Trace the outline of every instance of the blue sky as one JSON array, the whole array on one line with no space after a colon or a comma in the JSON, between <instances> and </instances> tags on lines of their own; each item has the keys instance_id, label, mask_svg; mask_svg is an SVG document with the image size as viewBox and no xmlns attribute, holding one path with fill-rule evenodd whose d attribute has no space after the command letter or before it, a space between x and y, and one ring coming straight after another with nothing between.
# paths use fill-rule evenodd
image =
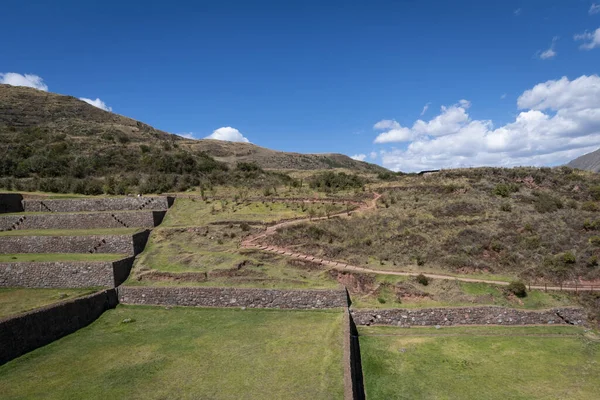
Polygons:
<instances>
[{"instance_id":1,"label":"blue sky","mask_svg":"<svg viewBox=\"0 0 600 400\"><path fill-rule=\"evenodd\" d=\"M423 168L484 165L556 165L600 146L600 31L600 6L588 0L454 1L249 1L160 2L156 1L61 1L47 2L4 0L1 12L0 82L28 84L59 93L101 101L96 104L173 133L191 133L199 139L224 126L234 128L218 131L228 137L237 130L254 144L279 150L305 152L340 152L395 169L416 170Z\"/></svg>"}]
</instances>

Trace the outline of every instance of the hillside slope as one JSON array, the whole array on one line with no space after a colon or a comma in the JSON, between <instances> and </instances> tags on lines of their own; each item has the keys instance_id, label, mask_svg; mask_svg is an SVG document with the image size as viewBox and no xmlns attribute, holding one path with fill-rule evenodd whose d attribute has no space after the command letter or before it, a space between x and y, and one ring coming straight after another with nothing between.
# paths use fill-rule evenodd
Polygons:
<instances>
[{"instance_id":1,"label":"hillside slope","mask_svg":"<svg viewBox=\"0 0 600 400\"><path fill-rule=\"evenodd\" d=\"M8 144L19 145L24 141L19 139L20 133L36 131L66 141L67 147L62 153L74 155L103 153L112 148L138 150L140 145L168 148L176 147L183 151L194 153L203 152L217 160L229 164L240 162L254 162L264 169L300 169L304 170L338 168L345 168L360 172L381 172L386 170L376 165L354 160L347 156L339 154L304 154L281 152L264 148L248 143L236 143L213 140L190 140L158 130L144 123L94 107L74 97L55 94L25 87L17 87L0 84L0 154L4 154L7 150L13 148Z\"/></svg>"},{"instance_id":2,"label":"hillside slope","mask_svg":"<svg viewBox=\"0 0 600 400\"><path fill-rule=\"evenodd\" d=\"M584 155L577 158L566 164L571 167L595 172L600 172L600 149Z\"/></svg>"}]
</instances>

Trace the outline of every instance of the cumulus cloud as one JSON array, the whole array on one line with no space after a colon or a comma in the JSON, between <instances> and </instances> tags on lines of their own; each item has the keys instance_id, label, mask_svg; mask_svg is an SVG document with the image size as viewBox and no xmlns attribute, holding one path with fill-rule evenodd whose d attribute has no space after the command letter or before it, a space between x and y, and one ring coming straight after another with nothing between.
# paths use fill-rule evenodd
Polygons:
<instances>
[{"instance_id":1,"label":"cumulus cloud","mask_svg":"<svg viewBox=\"0 0 600 400\"><path fill-rule=\"evenodd\" d=\"M217 129L210 135L205 138L207 139L211 139L227 141L236 142L244 142L248 143L250 141L240 133L237 129L230 127L222 127Z\"/></svg>"},{"instance_id":2,"label":"cumulus cloud","mask_svg":"<svg viewBox=\"0 0 600 400\"><path fill-rule=\"evenodd\" d=\"M78 98L81 100L91 105L101 109L105 111L111 112L112 111L112 107L107 106L106 103L101 100L102 99L97 98L94 100L87 98Z\"/></svg>"},{"instance_id":3,"label":"cumulus cloud","mask_svg":"<svg viewBox=\"0 0 600 400\"><path fill-rule=\"evenodd\" d=\"M400 124L394 120L381 120L375 124L373 128L377 130L382 130L399 128Z\"/></svg>"},{"instance_id":4,"label":"cumulus cloud","mask_svg":"<svg viewBox=\"0 0 600 400\"><path fill-rule=\"evenodd\" d=\"M376 159L378 155L377 156L377 152L374 151L369 154L369 155L372 160L375 160Z\"/></svg>"},{"instance_id":5,"label":"cumulus cloud","mask_svg":"<svg viewBox=\"0 0 600 400\"><path fill-rule=\"evenodd\" d=\"M367 157L367 155L365 154L356 154L350 157L353 159L359 161L365 161L365 160Z\"/></svg>"},{"instance_id":6,"label":"cumulus cloud","mask_svg":"<svg viewBox=\"0 0 600 400\"><path fill-rule=\"evenodd\" d=\"M600 146L600 77L593 75L570 80L566 77L541 83L526 91L517 99L517 106L521 111L514 121L498 128L494 127L492 121L471 119L467 111L471 103L464 101L454 105L442 108L440 114L427 122L419 120L414 123L412 128L402 128L406 134L398 140L381 141L381 137L394 130L377 135L375 143L401 142L402 147L382 150L382 162L385 167L395 170L413 171L434 168L449 168L488 165L503 166L532 165L554 165L566 162ZM389 139L394 135L383 136Z\"/></svg>"},{"instance_id":7,"label":"cumulus cloud","mask_svg":"<svg viewBox=\"0 0 600 400\"><path fill-rule=\"evenodd\" d=\"M589 10L589 14L592 15L600 13L600 4L597 4L593 3L590 8Z\"/></svg>"},{"instance_id":8,"label":"cumulus cloud","mask_svg":"<svg viewBox=\"0 0 600 400\"><path fill-rule=\"evenodd\" d=\"M558 54L555 50L555 46L556 42L558 39L558 37L554 37L551 44L550 48L544 51L540 51L536 54L540 59L545 60L550 59L556 56Z\"/></svg>"},{"instance_id":9,"label":"cumulus cloud","mask_svg":"<svg viewBox=\"0 0 600 400\"><path fill-rule=\"evenodd\" d=\"M585 50L590 50L595 48L600 47L600 27L593 32L589 32L587 31L581 34L574 35L574 39L577 41L585 41L579 48Z\"/></svg>"},{"instance_id":10,"label":"cumulus cloud","mask_svg":"<svg viewBox=\"0 0 600 400\"><path fill-rule=\"evenodd\" d=\"M44 82L42 78L36 75L30 74L24 74L24 75L17 73L10 72L6 73L0 73L0 83L15 86L22 86L29 87L44 91L48 91L48 86Z\"/></svg>"}]
</instances>

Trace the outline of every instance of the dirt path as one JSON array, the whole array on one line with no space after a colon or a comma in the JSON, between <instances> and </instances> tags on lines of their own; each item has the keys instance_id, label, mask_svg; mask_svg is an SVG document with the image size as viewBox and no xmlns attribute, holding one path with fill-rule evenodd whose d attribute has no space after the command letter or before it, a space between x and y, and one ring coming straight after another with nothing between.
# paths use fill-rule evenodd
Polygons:
<instances>
[{"instance_id":1,"label":"dirt path","mask_svg":"<svg viewBox=\"0 0 600 400\"><path fill-rule=\"evenodd\" d=\"M322 220L334 217L346 217L355 212L363 212L375 209L377 205L377 201L382 195L378 193L374 193L373 199L363 203L359 207L350 213L342 212L329 216L331 217L304 218L288 221L276 224L269 227L264 231L256 235L251 236L241 242L241 247L255 249L283 255L293 258L310 261L329 267L335 270L383 275L404 276L416 276L420 274L433 279L440 279L474 283L482 283L506 286L511 282L505 281L491 280L461 277L439 274L379 270L367 268L333 260L329 260L316 257L306 254L298 253L288 249L276 246L262 245L256 241L275 234L278 229L310 221L315 221ZM573 291L600 291L600 287L588 286L580 287L528 285L529 289L547 290L558 291L556 290Z\"/></svg>"}]
</instances>

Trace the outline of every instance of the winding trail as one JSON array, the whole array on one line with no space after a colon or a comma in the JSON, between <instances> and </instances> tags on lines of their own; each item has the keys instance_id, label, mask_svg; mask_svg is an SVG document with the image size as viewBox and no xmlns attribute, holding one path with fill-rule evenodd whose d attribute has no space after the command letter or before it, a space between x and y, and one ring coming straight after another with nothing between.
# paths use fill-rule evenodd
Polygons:
<instances>
[{"instance_id":1,"label":"winding trail","mask_svg":"<svg viewBox=\"0 0 600 400\"><path fill-rule=\"evenodd\" d=\"M342 212L325 217L307 218L300 218L283 222L270 226L264 231L260 233L249 237L242 241L241 246L243 248L256 249L286 256L296 259L310 261L339 271L365 273L380 275L405 276L416 276L420 274L432 279L454 280L455 281L475 283L482 283L506 286L511 283L507 281L493 280L451 276L442 274L392 271L372 269L354 265L338 261L319 258L308 254L298 253L289 249L276 246L258 244L259 240L275 234L278 229L310 221L310 222L332 218L349 217L355 212L363 212L375 209L377 205L377 202L382 195L375 192L373 199L364 202L356 209L350 212ZM564 286L528 285L529 289L560 291L600 291L600 287L587 285L583 286Z\"/></svg>"}]
</instances>

